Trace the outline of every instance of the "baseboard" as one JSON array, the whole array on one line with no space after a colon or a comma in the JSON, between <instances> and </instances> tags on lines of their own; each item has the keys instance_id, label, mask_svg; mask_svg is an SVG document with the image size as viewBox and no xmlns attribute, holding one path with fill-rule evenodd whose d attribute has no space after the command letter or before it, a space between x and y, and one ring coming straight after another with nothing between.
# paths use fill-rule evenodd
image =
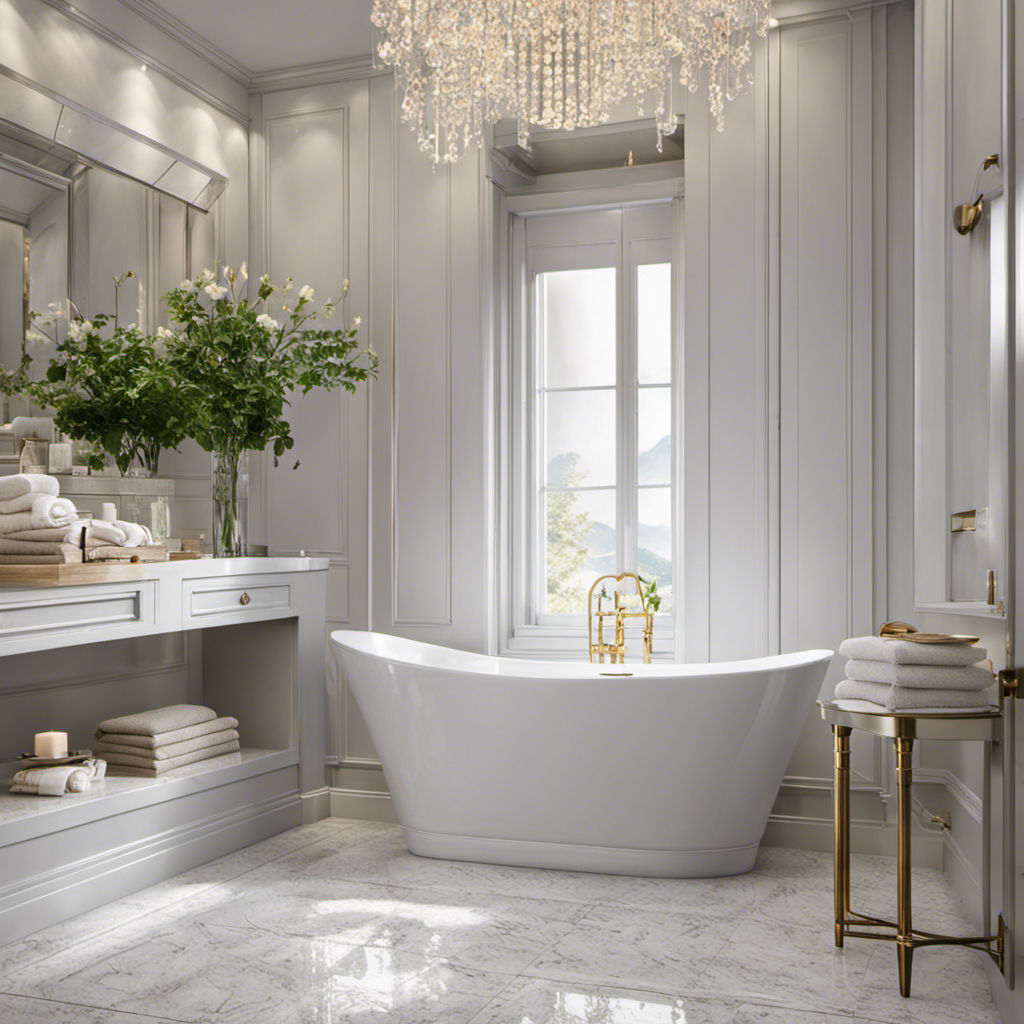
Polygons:
<instances>
[{"instance_id":1,"label":"baseboard","mask_svg":"<svg viewBox=\"0 0 1024 1024\"><path fill-rule=\"evenodd\" d=\"M398 824L390 794L331 787L330 792L330 816Z\"/></svg>"},{"instance_id":2,"label":"baseboard","mask_svg":"<svg viewBox=\"0 0 1024 1024\"><path fill-rule=\"evenodd\" d=\"M762 838L762 845L830 852L833 848L833 824L831 818L812 819L772 815ZM894 828L872 822L864 823L851 821L850 840L852 852L873 855L896 856L896 832ZM941 870L943 866L943 844L940 836L916 834L912 836L912 857L916 865Z\"/></svg>"},{"instance_id":3,"label":"baseboard","mask_svg":"<svg viewBox=\"0 0 1024 1024\"><path fill-rule=\"evenodd\" d=\"M0 945L85 912L300 825L303 807L297 790L274 793L239 783L235 794L250 801L216 813L203 815L210 807L197 802L195 820L188 820L187 808L182 806L177 825L157 833L140 811L122 815L116 826L105 822L109 846L95 841L95 834L76 836L85 829L71 829L22 844L17 858L25 865L24 872L7 871L7 878L22 874L0 887ZM67 851L98 850L89 856L75 861ZM42 865L46 870L28 873ZM130 835L129 842L117 842ZM174 804L187 804L187 798Z\"/></svg>"},{"instance_id":4,"label":"baseboard","mask_svg":"<svg viewBox=\"0 0 1024 1024\"><path fill-rule=\"evenodd\" d=\"M302 804L301 819L303 824L313 824L331 815L330 802L330 789L326 786L319 789L300 794Z\"/></svg>"}]
</instances>

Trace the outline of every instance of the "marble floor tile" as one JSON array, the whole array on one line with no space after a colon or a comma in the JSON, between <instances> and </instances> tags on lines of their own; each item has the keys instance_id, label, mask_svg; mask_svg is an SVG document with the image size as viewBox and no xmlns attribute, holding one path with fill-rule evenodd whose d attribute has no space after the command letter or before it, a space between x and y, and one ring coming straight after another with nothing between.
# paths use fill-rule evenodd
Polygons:
<instances>
[{"instance_id":1,"label":"marble floor tile","mask_svg":"<svg viewBox=\"0 0 1024 1024\"><path fill-rule=\"evenodd\" d=\"M411 893L410 889L344 880L327 881L297 877L253 884L248 875L216 887L175 908L179 916L187 915L188 921L200 927L211 926L246 929L274 936L336 939L349 945L365 945Z\"/></svg>"},{"instance_id":2,"label":"marble floor tile","mask_svg":"<svg viewBox=\"0 0 1024 1024\"><path fill-rule=\"evenodd\" d=\"M840 1024L852 1024L852 1017L840 1014L822 1014L754 1004L749 1002L716 1000L684 995L673 995L603 986L591 986L537 979L519 978L500 993L473 1019L472 1024Z\"/></svg>"},{"instance_id":3,"label":"marble floor tile","mask_svg":"<svg viewBox=\"0 0 1024 1024\"><path fill-rule=\"evenodd\" d=\"M733 920L693 911L663 912L613 906L598 906L563 938L554 944L523 972L525 976L595 985L603 984L670 992L692 988L712 959L725 945L737 925Z\"/></svg>"},{"instance_id":4,"label":"marble floor tile","mask_svg":"<svg viewBox=\"0 0 1024 1024\"><path fill-rule=\"evenodd\" d=\"M925 947L916 951L913 958L911 998L901 998L898 988L898 971L895 949L880 943L874 951L867 969L856 1008L856 1017L888 1024L999 1024L999 1016L993 1001L983 966L984 953L956 947Z\"/></svg>"},{"instance_id":5,"label":"marble floor tile","mask_svg":"<svg viewBox=\"0 0 1024 1024\"><path fill-rule=\"evenodd\" d=\"M386 1021L390 1024L454 1024L468 1020L509 983L509 977L467 970L430 957L388 949L353 946L333 940L273 936L252 930L200 924L186 920L135 922L117 937L84 943L11 975L4 984L13 993L198 1024L326 1024Z\"/></svg>"},{"instance_id":6,"label":"marble floor tile","mask_svg":"<svg viewBox=\"0 0 1024 1024\"><path fill-rule=\"evenodd\" d=\"M741 923L707 969L700 975L700 987L721 996L732 996L770 1005L786 1006L790 1008L853 1014L873 946L872 941L851 942L843 949L835 949L831 921L827 928L783 923L757 913Z\"/></svg>"},{"instance_id":7,"label":"marble floor tile","mask_svg":"<svg viewBox=\"0 0 1024 1024\"><path fill-rule=\"evenodd\" d=\"M26 997L0 994L0 1020L7 1024L177 1024L170 1018L122 1013L97 1008Z\"/></svg>"},{"instance_id":8,"label":"marble floor tile","mask_svg":"<svg viewBox=\"0 0 1024 1024\"><path fill-rule=\"evenodd\" d=\"M0 949L0 1024L463 1024L851 1024L998 1024L979 952L942 948L917 951L912 999L899 997L893 947L852 939L842 951L833 947L831 854L764 848L752 873L721 879L675 880L543 870L413 857L395 825L337 819L298 828ZM939 872L917 867L913 876L915 924L941 931L974 931L948 880ZM892 916L895 900L894 858L853 857L853 903L861 912Z\"/></svg>"},{"instance_id":9,"label":"marble floor tile","mask_svg":"<svg viewBox=\"0 0 1024 1024\"><path fill-rule=\"evenodd\" d=\"M448 962L472 969L510 975L518 974L536 960L540 954L566 936L592 907L575 902L481 894L464 894L434 890L416 890L371 930L365 944L443 958Z\"/></svg>"}]
</instances>

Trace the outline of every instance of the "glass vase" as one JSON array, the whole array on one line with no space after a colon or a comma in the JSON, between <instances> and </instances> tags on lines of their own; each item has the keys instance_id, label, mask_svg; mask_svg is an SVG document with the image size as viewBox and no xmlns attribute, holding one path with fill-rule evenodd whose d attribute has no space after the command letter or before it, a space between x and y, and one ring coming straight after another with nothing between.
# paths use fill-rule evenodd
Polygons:
<instances>
[{"instance_id":1,"label":"glass vase","mask_svg":"<svg viewBox=\"0 0 1024 1024\"><path fill-rule=\"evenodd\" d=\"M248 453L244 451L213 452L212 459L212 486L214 521L213 526L213 552L216 557L242 556L246 553L248 497Z\"/></svg>"}]
</instances>

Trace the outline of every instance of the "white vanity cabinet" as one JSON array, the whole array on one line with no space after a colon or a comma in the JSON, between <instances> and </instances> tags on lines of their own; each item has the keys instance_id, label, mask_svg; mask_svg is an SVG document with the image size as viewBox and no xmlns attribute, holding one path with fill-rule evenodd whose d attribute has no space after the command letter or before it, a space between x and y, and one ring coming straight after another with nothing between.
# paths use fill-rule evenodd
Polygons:
<instances>
[{"instance_id":1,"label":"white vanity cabinet","mask_svg":"<svg viewBox=\"0 0 1024 1024\"><path fill-rule=\"evenodd\" d=\"M4 736L27 750L34 732L49 728L60 704L79 725L70 745L80 748L89 741L83 723L146 709L160 703L203 703L240 720L241 752L177 769L157 779L109 777L83 793L57 798L10 794L8 784L19 763L4 760L0 777L0 945L328 813L325 779L325 591L328 560L311 558L239 558L171 562L128 570L123 581L56 587L0 587L0 712L21 694L21 722ZM124 689L91 712L102 682L103 653L135 638L156 638L174 633L188 660L186 690ZM25 698L34 664L72 670L75 658L90 663L92 676L45 698ZM40 709L31 731L24 707ZM16 750L0 750L9 759Z\"/></svg>"}]
</instances>

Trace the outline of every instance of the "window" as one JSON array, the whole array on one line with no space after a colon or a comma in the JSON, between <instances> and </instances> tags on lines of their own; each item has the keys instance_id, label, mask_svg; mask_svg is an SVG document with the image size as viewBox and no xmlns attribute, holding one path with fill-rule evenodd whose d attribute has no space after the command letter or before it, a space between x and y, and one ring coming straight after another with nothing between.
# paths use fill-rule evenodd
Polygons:
<instances>
[{"instance_id":1,"label":"window","mask_svg":"<svg viewBox=\"0 0 1024 1024\"><path fill-rule=\"evenodd\" d=\"M663 598L658 619L663 638L671 626L673 583L673 218L671 202L525 217L515 233L518 269L513 354L514 472L518 487L513 535L519 627L583 628L588 589L601 573L634 570L647 579L656 578Z\"/></svg>"}]
</instances>

